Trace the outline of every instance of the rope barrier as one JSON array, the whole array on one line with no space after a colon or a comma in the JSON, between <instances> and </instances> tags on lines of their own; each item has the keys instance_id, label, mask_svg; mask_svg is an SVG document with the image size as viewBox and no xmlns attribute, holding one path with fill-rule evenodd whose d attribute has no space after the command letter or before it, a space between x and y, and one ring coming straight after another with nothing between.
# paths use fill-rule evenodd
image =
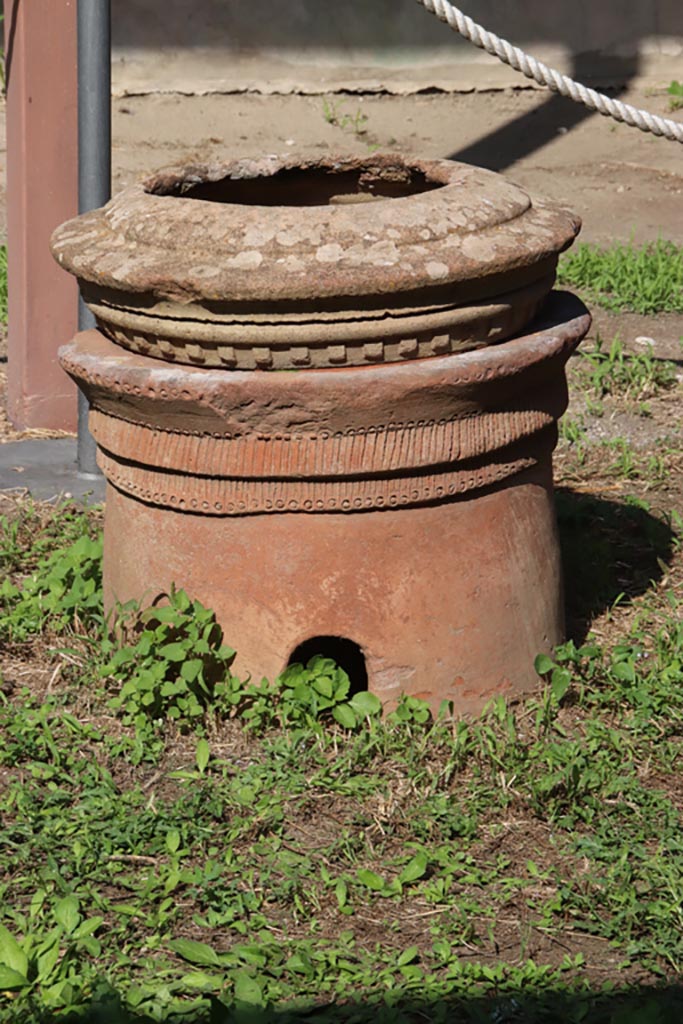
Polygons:
<instances>
[{"instance_id":1,"label":"rope barrier","mask_svg":"<svg viewBox=\"0 0 683 1024\"><path fill-rule=\"evenodd\" d=\"M609 97L583 85L552 68L480 26L447 0L417 0L425 9L473 44L540 84L597 112L645 132L683 143L683 124L651 113Z\"/></svg>"}]
</instances>

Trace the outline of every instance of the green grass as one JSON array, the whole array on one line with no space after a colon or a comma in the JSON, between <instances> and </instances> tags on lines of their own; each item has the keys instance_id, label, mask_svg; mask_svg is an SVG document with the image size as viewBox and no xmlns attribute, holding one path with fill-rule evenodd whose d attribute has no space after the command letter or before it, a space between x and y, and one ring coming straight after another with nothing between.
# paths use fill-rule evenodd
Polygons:
<instances>
[{"instance_id":1,"label":"green grass","mask_svg":"<svg viewBox=\"0 0 683 1024\"><path fill-rule=\"evenodd\" d=\"M683 250L672 242L661 240L638 248L618 242L606 250L584 243L571 250L561 258L558 269L558 283L580 289L594 302L613 312L632 311L643 314L683 311Z\"/></svg>"},{"instance_id":2,"label":"green grass","mask_svg":"<svg viewBox=\"0 0 683 1024\"><path fill-rule=\"evenodd\" d=\"M0 1020L20 1024L77 1019L110 1024L185 1021L219 1024L407 1022L666 1022L680 1019L683 1006L676 984L683 966L683 851L679 771L683 728L683 627L679 600L671 589L663 613L644 602L616 647L568 644L536 665L546 688L515 708L498 699L480 721L433 720L421 701L407 700L383 720L368 695L350 696L343 672L326 663L295 669L271 684L238 680L213 615L178 591L167 609L122 611L119 655L103 637L96 519L64 508L43 512L29 504L24 517L0 520L0 552L10 584L0 597L0 634L6 675L0 687ZM17 659L33 673L17 674ZM596 510L586 512L595 534Z\"/></svg>"}]
</instances>

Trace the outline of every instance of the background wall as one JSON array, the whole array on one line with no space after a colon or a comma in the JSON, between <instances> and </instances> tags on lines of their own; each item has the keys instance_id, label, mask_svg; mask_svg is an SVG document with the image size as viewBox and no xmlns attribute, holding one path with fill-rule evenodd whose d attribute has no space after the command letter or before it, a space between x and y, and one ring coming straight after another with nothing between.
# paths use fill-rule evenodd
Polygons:
<instances>
[{"instance_id":1,"label":"background wall","mask_svg":"<svg viewBox=\"0 0 683 1024\"><path fill-rule=\"evenodd\" d=\"M463 41L411 0L162 0L112 0L116 90L157 89L260 89L266 91L314 90L346 83L403 90L433 86L458 89L487 83L498 84L514 79L490 57ZM617 84L637 73L658 77L677 70L683 79L683 0L464 0L464 11L488 29L565 68L578 69L584 78Z\"/></svg>"}]
</instances>

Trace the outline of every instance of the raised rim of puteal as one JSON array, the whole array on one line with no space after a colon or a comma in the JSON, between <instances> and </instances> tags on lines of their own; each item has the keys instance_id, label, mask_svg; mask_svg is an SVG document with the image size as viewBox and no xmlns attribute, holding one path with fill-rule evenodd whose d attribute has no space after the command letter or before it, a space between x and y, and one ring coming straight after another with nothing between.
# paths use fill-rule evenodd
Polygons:
<instances>
[{"instance_id":1,"label":"raised rim of puteal","mask_svg":"<svg viewBox=\"0 0 683 1024\"><path fill-rule=\"evenodd\" d=\"M289 369L363 365L445 355L501 342L523 329L534 318L554 284L558 254L570 245L581 227L579 218L557 203L536 199L494 172L448 160L415 160L392 153L307 159L293 156L220 161L168 169L123 190L104 207L70 220L54 232L51 245L56 261L78 278L83 296L104 334L129 350L173 362L238 369Z\"/></svg>"}]
</instances>

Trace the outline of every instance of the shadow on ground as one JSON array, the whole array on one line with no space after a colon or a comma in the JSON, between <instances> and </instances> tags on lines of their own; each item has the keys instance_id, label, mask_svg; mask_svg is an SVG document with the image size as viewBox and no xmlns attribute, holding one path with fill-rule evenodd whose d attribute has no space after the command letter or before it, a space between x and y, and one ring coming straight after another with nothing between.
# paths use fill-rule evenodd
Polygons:
<instances>
[{"instance_id":1,"label":"shadow on ground","mask_svg":"<svg viewBox=\"0 0 683 1024\"><path fill-rule=\"evenodd\" d=\"M666 522L639 505L622 503L560 487L556 493L557 510L565 580L567 635L579 643L584 639L594 619L617 602L627 602L643 594L661 579L672 559L675 534Z\"/></svg>"},{"instance_id":2,"label":"shadow on ground","mask_svg":"<svg viewBox=\"0 0 683 1024\"><path fill-rule=\"evenodd\" d=\"M478 140L449 154L447 158L487 168L500 173L518 161L543 148L560 132L568 132L591 116L599 116L579 103L551 92L541 104L487 132ZM594 55L598 76L602 67L604 75L625 83L612 92L617 99L639 73L639 61L637 57L620 58ZM579 81L586 78L589 68L584 60L575 54L569 76Z\"/></svg>"},{"instance_id":3,"label":"shadow on ground","mask_svg":"<svg viewBox=\"0 0 683 1024\"><path fill-rule=\"evenodd\" d=\"M468 996L430 999L395 994L394 1006L385 1001L336 1004L300 1004L298 1008L265 1010L253 1007L228 1007L216 998L212 998L210 1007L191 1013L159 1017L137 1016L122 1009L115 995L104 999L76 1018L59 1017L64 1023L77 1020L82 1024L153 1024L153 1020L163 1020L169 1024L254 1024L297 1024L304 1021L313 1024L452 1024L556 1024L678 1024L683 1018L683 987L677 985L633 989L608 993L584 992L575 994L551 988L535 993L519 989L484 997ZM45 1016L35 1018L37 1024L51 1024L54 1018Z\"/></svg>"}]
</instances>

